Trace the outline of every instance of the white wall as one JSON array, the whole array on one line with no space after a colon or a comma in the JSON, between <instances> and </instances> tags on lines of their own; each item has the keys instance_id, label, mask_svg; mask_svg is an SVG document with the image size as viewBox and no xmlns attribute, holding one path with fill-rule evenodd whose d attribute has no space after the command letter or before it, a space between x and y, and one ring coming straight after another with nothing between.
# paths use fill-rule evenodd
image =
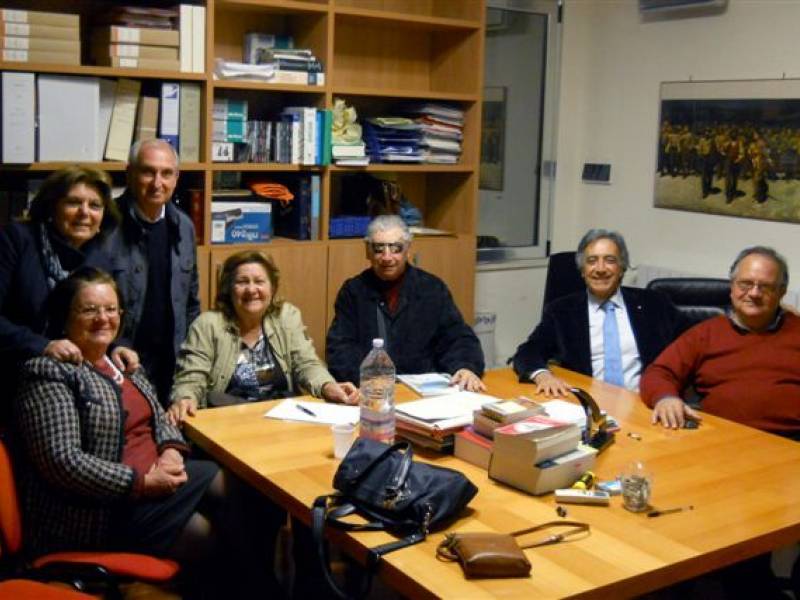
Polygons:
<instances>
[{"instance_id":1,"label":"white wall","mask_svg":"<svg viewBox=\"0 0 800 600\"><path fill-rule=\"evenodd\" d=\"M661 265L699 274L724 275L735 254L745 246L760 243L774 246L789 259L793 288L800 282L799 225L716 216L652 208L658 123L659 85L662 81L729 80L800 77L797 25L800 21L800 2L781 0L730 0L727 11L721 15L642 22L635 0L566 0L565 10L558 146L558 164L553 239L555 251L572 248L588 227L611 227L621 230L628 242L634 262ZM592 186L580 183L581 163L598 159L612 163L612 186Z\"/></svg>"},{"instance_id":2,"label":"white wall","mask_svg":"<svg viewBox=\"0 0 800 600\"><path fill-rule=\"evenodd\" d=\"M546 260L531 261L536 266L527 265L523 267L510 268L506 266L500 268L490 265L479 265L476 277L476 291L475 312L494 312L496 316L495 331L495 365L486 364L488 369L494 366L503 366L508 358L513 355L517 347L529 334L540 318L542 307L542 300L546 274Z\"/></svg>"},{"instance_id":3,"label":"white wall","mask_svg":"<svg viewBox=\"0 0 800 600\"><path fill-rule=\"evenodd\" d=\"M800 225L716 216L652 208L659 105L659 84L663 81L767 79L800 77L800 50L798 28L800 21L800 0L730 0L727 10L721 15L642 22L635 0L565 0L559 110L556 197L553 212L552 251L573 249L583 232L590 227L618 228L627 239L634 263L657 265L697 274L723 276L737 251L750 244L769 244L789 259L792 289L800 284ZM499 363L509 356L539 318L544 281L544 268L479 272L476 279L476 309L497 312L496 350ZM580 183L582 163L602 161L612 163L612 184L607 187Z\"/></svg>"}]
</instances>

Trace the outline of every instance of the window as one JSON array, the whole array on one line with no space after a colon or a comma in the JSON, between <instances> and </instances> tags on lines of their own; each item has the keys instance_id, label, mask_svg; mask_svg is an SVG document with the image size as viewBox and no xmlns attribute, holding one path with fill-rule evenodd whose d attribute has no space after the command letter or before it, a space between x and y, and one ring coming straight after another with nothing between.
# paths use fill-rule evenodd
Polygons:
<instances>
[{"instance_id":1,"label":"window","mask_svg":"<svg viewBox=\"0 0 800 600\"><path fill-rule=\"evenodd\" d=\"M547 255L550 219L550 207L554 191L555 169L555 131L558 87L559 5L558 0L488 0L487 7L483 112L478 219L478 261L485 262L542 257Z\"/></svg>"}]
</instances>

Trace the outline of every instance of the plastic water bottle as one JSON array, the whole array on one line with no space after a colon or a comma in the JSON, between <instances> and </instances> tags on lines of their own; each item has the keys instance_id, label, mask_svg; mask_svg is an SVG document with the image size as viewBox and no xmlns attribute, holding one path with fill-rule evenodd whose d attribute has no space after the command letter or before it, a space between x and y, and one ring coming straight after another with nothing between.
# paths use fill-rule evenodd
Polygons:
<instances>
[{"instance_id":1,"label":"plastic water bottle","mask_svg":"<svg viewBox=\"0 0 800 600\"><path fill-rule=\"evenodd\" d=\"M360 366L360 436L388 444L394 443L395 427L394 387L395 383L395 367L390 357L384 349L384 340L376 337L373 341L373 347Z\"/></svg>"}]
</instances>

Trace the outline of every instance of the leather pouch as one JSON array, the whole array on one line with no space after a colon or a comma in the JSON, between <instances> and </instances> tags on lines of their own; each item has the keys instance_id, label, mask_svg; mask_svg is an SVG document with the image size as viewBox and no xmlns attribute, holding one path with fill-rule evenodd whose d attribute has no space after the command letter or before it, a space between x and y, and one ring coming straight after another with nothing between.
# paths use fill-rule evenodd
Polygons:
<instances>
[{"instance_id":1,"label":"leather pouch","mask_svg":"<svg viewBox=\"0 0 800 600\"><path fill-rule=\"evenodd\" d=\"M564 541L569 537L589 533L589 524L572 521L560 520L546 523L508 534L490 532L470 533L449 533L437 548L437 558L448 561L458 561L461 565L466 578L498 578L529 577L531 569L531 565L522 548L530 548L558 543ZM566 531L520 546L515 537L550 528L566 528Z\"/></svg>"},{"instance_id":2,"label":"leather pouch","mask_svg":"<svg viewBox=\"0 0 800 600\"><path fill-rule=\"evenodd\" d=\"M437 549L437 555L445 560L457 560L461 563L465 576L469 578L514 577L528 577L532 566L512 535L495 533L456 533L447 535L445 539Z\"/></svg>"}]
</instances>

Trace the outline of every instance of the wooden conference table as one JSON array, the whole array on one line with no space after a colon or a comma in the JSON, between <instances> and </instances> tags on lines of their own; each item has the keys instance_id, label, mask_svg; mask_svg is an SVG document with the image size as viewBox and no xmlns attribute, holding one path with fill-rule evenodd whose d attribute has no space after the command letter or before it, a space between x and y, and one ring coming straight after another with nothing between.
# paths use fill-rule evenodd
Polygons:
<instances>
[{"instance_id":1,"label":"wooden conference table","mask_svg":"<svg viewBox=\"0 0 800 600\"><path fill-rule=\"evenodd\" d=\"M643 460L654 476L652 504L660 510L693 504L694 509L653 518L625 511L617 495L608 507L568 505L568 518L590 523L592 534L579 540L527 550L533 569L530 579L465 580L458 564L439 562L434 551L445 532L435 532L423 543L385 556L378 573L388 585L411 597L476 598L501 597L626 597L657 589L800 540L800 444L708 415L699 429L673 431L650 425L650 414L637 395L558 368L556 374L588 391L622 425L614 444L598 456L595 470L601 479L613 478L632 460ZM338 462L332 457L332 435L327 426L283 422L261 418L270 403L255 403L202 411L185 425L189 437L221 463L307 523L314 497L332 492L331 483ZM488 479L486 472L455 457L416 452L416 456L463 471L480 489L466 513L449 530L508 532L558 518L552 494L534 497ZM383 532L348 534L334 530L330 538L346 552L362 560L365 549L393 539ZM487 372L488 394L502 398L534 394L532 385L520 385L510 369ZM414 394L400 385L397 394L399 400L414 398Z\"/></svg>"}]
</instances>

